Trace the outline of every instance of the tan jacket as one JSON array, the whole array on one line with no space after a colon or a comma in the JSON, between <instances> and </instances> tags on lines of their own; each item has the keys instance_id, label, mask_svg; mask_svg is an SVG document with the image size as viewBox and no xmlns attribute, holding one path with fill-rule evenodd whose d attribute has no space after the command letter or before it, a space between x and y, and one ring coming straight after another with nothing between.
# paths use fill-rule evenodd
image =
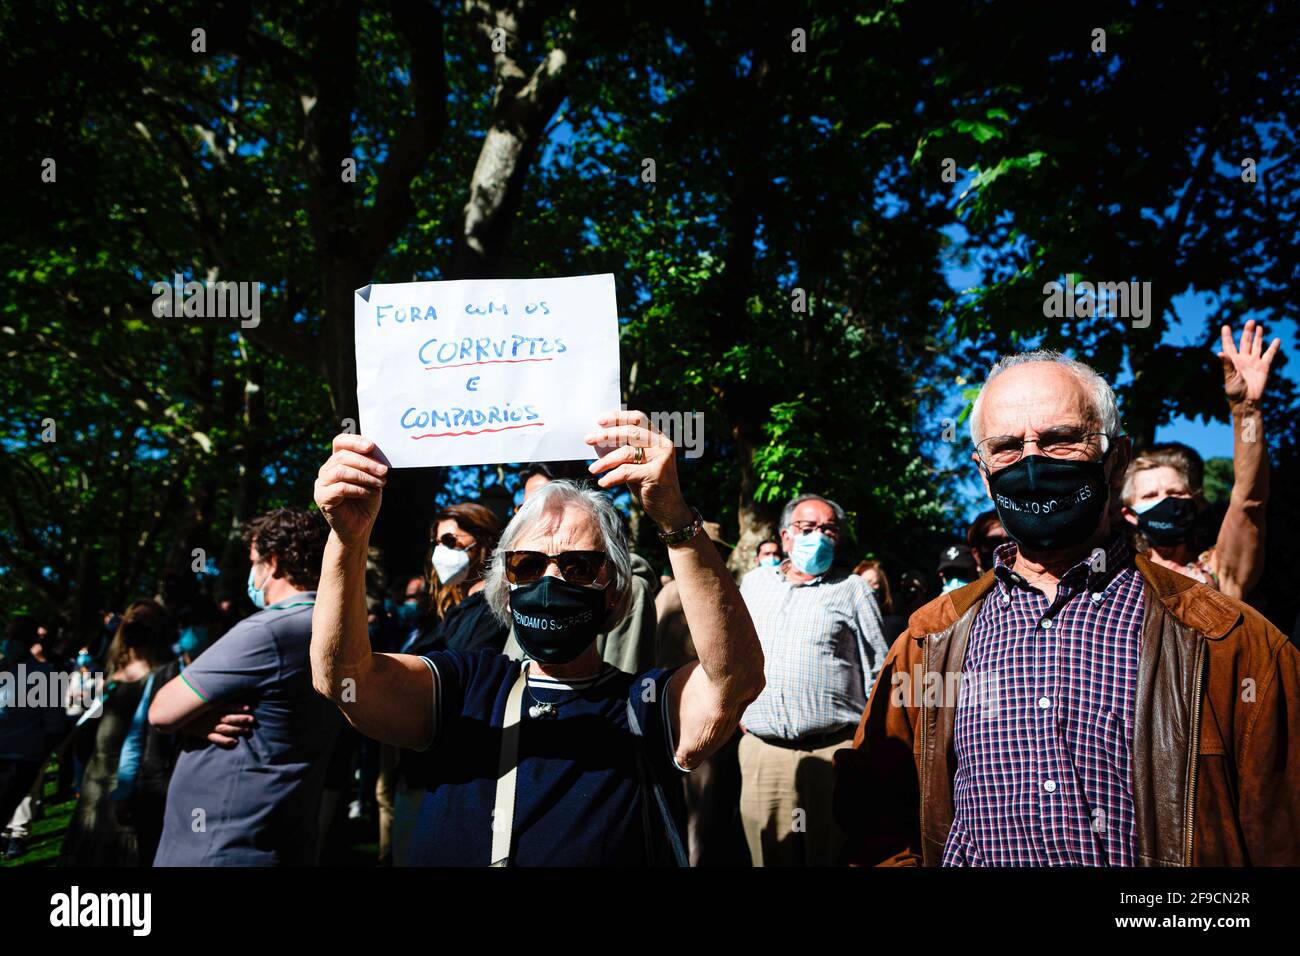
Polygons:
<instances>
[{"instance_id":1,"label":"tan jacket","mask_svg":"<svg viewBox=\"0 0 1300 956\"><path fill-rule=\"evenodd\" d=\"M1132 747L1132 781L1139 866L1300 865L1300 651L1254 609L1138 555L1136 565L1146 584ZM938 598L918 610L887 656L852 745L835 754L835 813L848 838L851 865L940 865L953 814L955 695L971 625L995 579L991 571L972 584ZM895 675L915 675L919 666L924 673L936 672L931 696L897 692Z\"/></svg>"}]
</instances>

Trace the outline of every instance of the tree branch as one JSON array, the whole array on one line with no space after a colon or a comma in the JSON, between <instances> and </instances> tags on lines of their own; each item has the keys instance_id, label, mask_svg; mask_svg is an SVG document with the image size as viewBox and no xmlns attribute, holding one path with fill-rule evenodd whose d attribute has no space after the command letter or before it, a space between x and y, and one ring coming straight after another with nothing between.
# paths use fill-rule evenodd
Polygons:
<instances>
[{"instance_id":1,"label":"tree branch","mask_svg":"<svg viewBox=\"0 0 1300 956\"><path fill-rule=\"evenodd\" d=\"M399 32L405 40L411 55L411 84L414 93L415 110L398 135L379 173L374 202L366 216L360 231L359 260L371 269L415 212L410 193L411 183L423 168L445 131L447 122L447 84L442 19L428 3L417 0L394 0L393 13Z\"/></svg>"},{"instance_id":2,"label":"tree branch","mask_svg":"<svg viewBox=\"0 0 1300 956\"><path fill-rule=\"evenodd\" d=\"M542 46L542 19L536 7L521 2L512 7L497 7L483 0L468 0L466 9L476 16L476 29L491 42L501 30L507 40L503 49L493 51L495 88L491 124L486 132L471 181L470 192L450 271L453 277L491 276L500 264L527 176L547 125L567 94L572 67L570 52L562 47L551 47L531 72L526 72L517 57L522 49Z\"/></svg>"}]
</instances>

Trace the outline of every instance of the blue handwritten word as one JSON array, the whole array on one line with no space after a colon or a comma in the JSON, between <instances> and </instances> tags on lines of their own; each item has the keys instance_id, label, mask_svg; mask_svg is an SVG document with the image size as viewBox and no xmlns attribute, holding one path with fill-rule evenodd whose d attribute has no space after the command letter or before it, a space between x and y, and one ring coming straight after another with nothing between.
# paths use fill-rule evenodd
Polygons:
<instances>
[{"instance_id":1,"label":"blue handwritten word","mask_svg":"<svg viewBox=\"0 0 1300 956\"><path fill-rule=\"evenodd\" d=\"M504 315L508 315L508 306L504 303L499 305L489 302L486 308L469 304L465 305L465 310L466 314L475 315L488 315L496 311Z\"/></svg>"},{"instance_id":2,"label":"blue handwritten word","mask_svg":"<svg viewBox=\"0 0 1300 956\"><path fill-rule=\"evenodd\" d=\"M490 405L486 409L455 407L444 409L418 410L414 407L409 408L401 415L400 424L405 429L420 429L439 426L453 428L468 426L477 427L493 424L505 424L529 421L539 418L539 414L531 403L516 407L507 402L504 406Z\"/></svg>"},{"instance_id":3,"label":"blue handwritten word","mask_svg":"<svg viewBox=\"0 0 1300 956\"><path fill-rule=\"evenodd\" d=\"M383 319L389 317L387 312L392 311L391 318L397 323L436 320L437 316L435 308L429 305L424 311L418 306L414 306L409 309L405 308L395 308L390 304L385 305L377 305L375 314L377 327L381 327Z\"/></svg>"},{"instance_id":4,"label":"blue handwritten word","mask_svg":"<svg viewBox=\"0 0 1300 956\"><path fill-rule=\"evenodd\" d=\"M466 382L466 391L478 391L478 384L480 380L480 376L473 376Z\"/></svg>"},{"instance_id":5,"label":"blue handwritten word","mask_svg":"<svg viewBox=\"0 0 1300 956\"><path fill-rule=\"evenodd\" d=\"M545 301L540 302L535 304L531 303L525 305L525 313L530 315L541 309L543 315L549 315L550 313L549 307Z\"/></svg>"},{"instance_id":6,"label":"blue handwritten word","mask_svg":"<svg viewBox=\"0 0 1300 956\"><path fill-rule=\"evenodd\" d=\"M429 338L419 348L417 357L421 364L428 366L445 365L449 363L470 364L529 359L541 355L561 354L567 351L567 346L561 338L533 337L515 334L509 337L495 338L487 336L476 338L464 337L459 340L443 340L440 345L438 338Z\"/></svg>"}]
</instances>

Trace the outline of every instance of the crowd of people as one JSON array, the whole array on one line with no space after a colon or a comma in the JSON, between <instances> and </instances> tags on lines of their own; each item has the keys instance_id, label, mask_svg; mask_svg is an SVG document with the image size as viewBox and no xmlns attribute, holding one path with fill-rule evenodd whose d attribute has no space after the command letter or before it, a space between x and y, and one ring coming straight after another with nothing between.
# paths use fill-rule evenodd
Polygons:
<instances>
[{"instance_id":1,"label":"crowd of people","mask_svg":"<svg viewBox=\"0 0 1300 956\"><path fill-rule=\"evenodd\" d=\"M315 484L315 509L278 508L247 524L249 617L206 599L176 610L136 600L67 660L32 617L11 619L0 654L0 821L7 821L6 857L20 857L54 756L59 797L77 799L59 862L74 866L316 865L341 818L373 820L378 865L400 866L1223 865L1300 864L1300 651L1248 603L1262 573L1268 457L1260 407L1278 342L1264 349L1262 328L1247 322L1239 348L1225 327L1221 355L1234 430L1234 486L1222 520L1210 521L1200 456L1182 444L1132 448L1109 384L1088 365L1045 350L1005 356L992 367L971 412L972 461L993 504L942 550L928 575L849 552L846 513L827 495L805 492L784 505L775 534L739 561L721 528L690 507L677 477L674 447L640 412L610 412L587 435L595 462L530 465L521 475L522 500L510 515L469 500L442 508L431 525L427 570L385 587L371 559L370 538L390 468L382 450L362 435L339 434ZM628 489L660 537L668 574L631 549L627 519L611 502L613 487ZM35 675L59 692L22 700Z\"/></svg>"}]
</instances>

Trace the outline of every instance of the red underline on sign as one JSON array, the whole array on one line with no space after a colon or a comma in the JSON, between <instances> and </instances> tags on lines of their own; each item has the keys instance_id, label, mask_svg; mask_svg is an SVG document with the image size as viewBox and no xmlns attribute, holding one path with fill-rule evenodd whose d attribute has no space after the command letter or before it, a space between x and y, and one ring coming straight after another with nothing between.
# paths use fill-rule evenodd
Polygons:
<instances>
[{"instance_id":1,"label":"red underline on sign","mask_svg":"<svg viewBox=\"0 0 1300 956\"><path fill-rule=\"evenodd\" d=\"M529 362L545 362L552 361L552 358L528 358L526 359L511 359L489 360L478 362L471 362L440 366L425 366L426 370L433 370L443 368L452 368L490 364L498 364L505 363L507 364Z\"/></svg>"},{"instance_id":2,"label":"red underline on sign","mask_svg":"<svg viewBox=\"0 0 1300 956\"><path fill-rule=\"evenodd\" d=\"M433 433L411 436L413 440L434 437L456 437L476 435L491 432L498 432L526 427L533 427L542 426L544 422L535 422L531 423L506 426L499 428L489 428L471 431L440 433Z\"/></svg>"}]
</instances>

